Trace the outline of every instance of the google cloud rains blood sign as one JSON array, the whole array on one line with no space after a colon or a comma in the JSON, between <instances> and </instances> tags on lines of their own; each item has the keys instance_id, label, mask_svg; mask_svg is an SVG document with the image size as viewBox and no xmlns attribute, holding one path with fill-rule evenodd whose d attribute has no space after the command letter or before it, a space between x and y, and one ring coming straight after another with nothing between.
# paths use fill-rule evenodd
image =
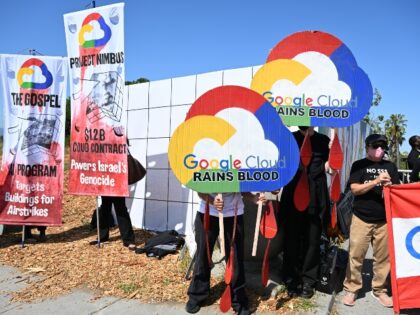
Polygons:
<instances>
[{"instance_id":1,"label":"google cloud rains blood sign","mask_svg":"<svg viewBox=\"0 0 420 315\"><path fill-rule=\"evenodd\" d=\"M337 38L327 33L316 31L306 31L290 35L276 45L269 54L267 61L255 75L252 81L251 88L262 95L274 106L286 125L345 127L360 121L368 112L373 98L372 86L368 77L358 65L349 48Z\"/></svg>"},{"instance_id":2,"label":"google cloud rains blood sign","mask_svg":"<svg viewBox=\"0 0 420 315\"><path fill-rule=\"evenodd\" d=\"M205 193L220 192L268 191L279 188L288 183L297 170L299 153L297 145L291 133L282 123L274 108L261 95L247 88L236 86L222 86L209 91L196 100L189 111L185 120L175 131L171 139L168 152L170 165L175 175L182 184L196 191Z\"/></svg>"}]
</instances>

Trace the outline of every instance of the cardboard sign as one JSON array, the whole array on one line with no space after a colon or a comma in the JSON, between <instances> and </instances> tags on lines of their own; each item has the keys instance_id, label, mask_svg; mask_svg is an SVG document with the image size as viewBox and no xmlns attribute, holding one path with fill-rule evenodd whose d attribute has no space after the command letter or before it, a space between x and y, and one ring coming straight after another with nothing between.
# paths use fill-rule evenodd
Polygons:
<instances>
[{"instance_id":1,"label":"cardboard sign","mask_svg":"<svg viewBox=\"0 0 420 315\"><path fill-rule=\"evenodd\" d=\"M199 192L208 193L263 191L270 191L280 188L289 182L296 172L299 161L299 152L297 144L292 134L282 123L273 106L263 97L257 93L247 88L236 86L222 86L209 91L196 100L190 109L185 120L175 131L170 141L168 152L170 165L177 179L184 185L191 189Z\"/></svg>"},{"instance_id":2,"label":"cardboard sign","mask_svg":"<svg viewBox=\"0 0 420 315\"><path fill-rule=\"evenodd\" d=\"M70 83L72 112L70 150L70 166L69 193L83 195L128 196L127 174L127 147L125 129L126 121L124 98L125 73L124 60L124 19L123 10L124 4L113 5L96 8L64 15L65 28L70 72Z\"/></svg>"},{"instance_id":3,"label":"cardboard sign","mask_svg":"<svg viewBox=\"0 0 420 315\"><path fill-rule=\"evenodd\" d=\"M316 31L307 31L292 34L277 44L271 51L267 59L267 63L261 67L252 80L251 88L265 97L276 109L285 124L291 126L316 126L343 127L351 125L359 121L368 113L373 97L372 87L368 76L359 68L355 59L348 47L337 38L327 33Z\"/></svg>"},{"instance_id":4,"label":"cardboard sign","mask_svg":"<svg viewBox=\"0 0 420 315\"><path fill-rule=\"evenodd\" d=\"M66 60L60 57L9 55L0 55L0 68L5 126L1 171L0 202L0 223L23 225L60 225L62 208L64 168L63 164L64 150L64 133L66 105L67 69Z\"/></svg>"}]
</instances>

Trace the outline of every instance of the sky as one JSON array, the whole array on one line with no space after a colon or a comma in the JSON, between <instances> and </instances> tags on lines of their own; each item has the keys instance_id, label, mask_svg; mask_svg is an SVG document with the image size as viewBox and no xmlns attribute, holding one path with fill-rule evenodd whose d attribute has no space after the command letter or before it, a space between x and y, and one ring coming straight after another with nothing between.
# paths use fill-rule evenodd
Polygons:
<instances>
[{"instance_id":1,"label":"sky","mask_svg":"<svg viewBox=\"0 0 420 315\"><path fill-rule=\"evenodd\" d=\"M336 36L350 48L359 66L367 73L374 88L378 89L382 97L382 103L371 111L376 115L404 114L407 119L406 139L415 134L420 134L419 114L420 100L413 93L420 90L420 35L420 1L416 0L317 0L295 0L291 1L275 0L176 0L125 0L125 54L126 80L134 80L142 76L152 81L220 70L264 64L268 53L280 40L293 33L306 30L320 30ZM63 14L89 8L92 1L84 0L15 0L11 1L1 0L0 5L2 16L0 23L0 53L17 54L28 54L31 48L44 55L66 56L66 49ZM96 0L96 7L122 1ZM402 147L402 151L410 151L407 140Z\"/></svg>"}]
</instances>

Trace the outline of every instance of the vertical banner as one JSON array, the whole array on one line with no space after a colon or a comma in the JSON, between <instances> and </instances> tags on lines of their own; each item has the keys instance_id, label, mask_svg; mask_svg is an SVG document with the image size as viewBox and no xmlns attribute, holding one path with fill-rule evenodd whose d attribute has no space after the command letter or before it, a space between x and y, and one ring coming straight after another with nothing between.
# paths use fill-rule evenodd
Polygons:
<instances>
[{"instance_id":1,"label":"vertical banner","mask_svg":"<svg viewBox=\"0 0 420 315\"><path fill-rule=\"evenodd\" d=\"M0 69L4 116L4 136L1 172L0 223L8 224L43 225L61 225L61 218L63 193L65 116L66 108L67 66L64 58L56 57L10 55L0 55Z\"/></svg>"},{"instance_id":2,"label":"vertical banner","mask_svg":"<svg viewBox=\"0 0 420 315\"><path fill-rule=\"evenodd\" d=\"M420 197L420 183L385 187L384 192L389 241L389 250L391 265L391 275L393 299L394 310L397 314L402 309L420 308Z\"/></svg>"},{"instance_id":3,"label":"vertical banner","mask_svg":"<svg viewBox=\"0 0 420 315\"><path fill-rule=\"evenodd\" d=\"M64 20L70 72L70 84L72 117L71 124L69 193L79 195L128 196L127 171L127 159L128 147L126 141L126 105L124 99L125 72L124 63L124 19L123 12L124 4L120 3L64 15Z\"/></svg>"}]
</instances>

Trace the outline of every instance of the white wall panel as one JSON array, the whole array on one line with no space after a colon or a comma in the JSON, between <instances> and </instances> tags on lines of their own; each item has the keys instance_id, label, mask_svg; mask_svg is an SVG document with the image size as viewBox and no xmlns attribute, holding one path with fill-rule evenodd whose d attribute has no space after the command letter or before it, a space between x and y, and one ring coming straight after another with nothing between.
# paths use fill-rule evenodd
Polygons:
<instances>
[{"instance_id":1,"label":"white wall panel","mask_svg":"<svg viewBox=\"0 0 420 315\"><path fill-rule=\"evenodd\" d=\"M167 202L168 198L168 176L169 170L164 170L148 169L146 177L146 199L150 199L159 200Z\"/></svg>"},{"instance_id":2,"label":"white wall panel","mask_svg":"<svg viewBox=\"0 0 420 315\"><path fill-rule=\"evenodd\" d=\"M170 124L170 135L171 137L173 133L180 124L184 121L189 110L191 106L192 105L185 105L181 106L173 106L171 107Z\"/></svg>"},{"instance_id":3,"label":"white wall panel","mask_svg":"<svg viewBox=\"0 0 420 315\"><path fill-rule=\"evenodd\" d=\"M144 219L144 225L146 229L161 231L166 230L168 225L167 217L168 205L167 201L146 200Z\"/></svg>"},{"instance_id":4,"label":"white wall panel","mask_svg":"<svg viewBox=\"0 0 420 315\"><path fill-rule=\"evenodd\" d=\"M147 109L142 109L140 110L130 110L127 112L128 120L127 127L128 137L129 139L136 138L147 138L148 125L149 121L149 110Z\"/></svg>"},{"instance_id":5,"label":"white wall panel","mask_svg":"<svg viewBox=\"0 0 420 315\"><path fill-rule=\"evenodd\" d=\"M171 105L180 105L189 104L193 103L195 99L196 87L196 75L192 76L182 77L172 79L172 100Z\"/></svg>"},{"instance_id":6,"label":"white wall panel","mask_svg":"<svg viewBox=\"0 0 420 315\"><path fill-rule=\"evenodd\" d=\"M168 200L170 201L187 202L191 202L193 201L192 196L193 195L191 190L180 184L180 183L171 170L169 172L169 191Z\"/></svg>"},{"instance_id":7,"label":"white wall panel","mask_svg":"<svg viewBox=\"0 0 420 315\"><path fill-rule=\"evenodd\" d=\"M223 85L234 85L241 86L249 88L251 84L252 76L252 67L246 67L248 68L233 69L224 71L223 80Z\"/></svg>"},{"instance_id":8,"label":"white wall panel","mask_svg":"<svg viewBox=\"0 0 420 315\"><path fill-rule=\"evenodd\" d=\"M167 153L168 151L169 138L163 138L159 139L148 139L147 160L147 168L150 169L163 169L161 168L167 169L169 168L168 157Z\"/></svg>"},{"instance_id":9,"label":"white wall panel","mask_svg":"<svg viewBox=\"0 0 420 315\"><path fill-rule=\"evenodd\" d=\"M221 71L216 71L218 72L213 72L202 74L197 75L197 95L196 97L198 98L203 94L209 90L222 85L223 80L222 82L223 72Z\"/></svg>"},{"instance_id":10,"label":"white wall panel","mask_svg":"<svg viewBox=\"0 0 420 315\"><path fill-rule=\"evenodd\" d=\"M166 80L154 81L150 82L149 95L149 107L151 108L156 107L169 106L171 103L171 81L172 80L168 79Z\"/></svg>"},{"instance_id":11,"label":"white wall panel","mask_svg":"<svg viewBox=\"0 0 420 315\"><path fill-rule=\"evenodd\" d=\"M186 230L191 230L191 220L193 209L193 204L191 203L172 202L168 202L168 229L174 229L180 233L184 234Z\"/></svg>"},{"instance_id":12,"label":"white wall panel","mask_svg":"<svg viewBox=\"0 0 420 315\"><path fill-rule=\"evenodd\" d=\"M150 83L148 82L146 83L136 84L128 86L128 94L129 98L128 107L129 110L134 109L143 109L148 108L149 98L149 87Z\"/></svg>"},{"instance_id":13,"label":"white wall panel","mask_svg":"<svg viewBox=\"0 0 420 315\"><path fill-rule=\"evenodd\" d=\"M145 201L144 199L132 198L126 198L126 203L127 207L129 210L130 217L132 222L132 225L137 228L143 228L143 218L145 211Z\"/></svg>"},{"instance_id":14,"label":"white wall panel","mask_svg":"<svg viewBox=\"0 0 420 315\"><path fill-rule=\"evenodd\" d=\"M151 108L149 111L149 132L148 137L151 138L169 137L170 133L170 107L165 107L163 108Z\"/></svg>"}]
</instances>

